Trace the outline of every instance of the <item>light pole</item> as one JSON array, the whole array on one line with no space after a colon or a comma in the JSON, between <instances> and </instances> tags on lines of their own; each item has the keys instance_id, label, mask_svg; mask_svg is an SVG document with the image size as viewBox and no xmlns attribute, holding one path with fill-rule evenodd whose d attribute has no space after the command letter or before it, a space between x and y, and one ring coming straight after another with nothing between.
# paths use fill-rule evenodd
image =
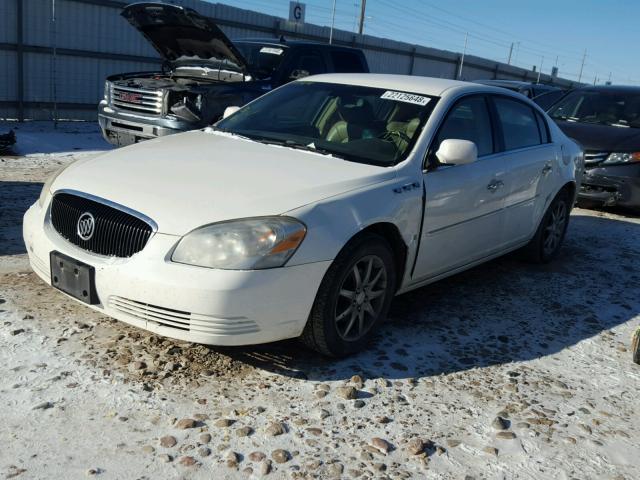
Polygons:
<instances>
[{"instance_id":1,"label":"light pole","mask_svg":"<svg viewBox=\"0 0 640 480\"><path fill-rule=\"evenodd\" d=\"M332 44L333 35L333 31L335 22L336 2L336 0L333 0L332 12L331 21L329 44Z\"/></svg>"}]
</instances>

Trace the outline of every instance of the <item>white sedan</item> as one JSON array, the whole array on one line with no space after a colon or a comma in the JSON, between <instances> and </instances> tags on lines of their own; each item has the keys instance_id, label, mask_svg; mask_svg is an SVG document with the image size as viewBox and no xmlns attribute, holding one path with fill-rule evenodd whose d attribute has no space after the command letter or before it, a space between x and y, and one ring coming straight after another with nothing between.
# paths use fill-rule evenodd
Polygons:
<instances>
[{"instance_id":1,"label":"white sedan","mask_svg":"<svg viewBox=\"0 0 640 480\"><path fill-rule=\"evenodd\" d=\"M162 335L211 345L245 345L296 337L325 355L340 356L362 349L384 319L393 297L520 248L535 262L549 262L559 253L582 173L583 152L536 105L516 93L477 84L413 76L341 74L311 77L286 85L258 99L207 129L161 138L74 162L46 182L39 199L24 215L24 238L33 270L47 283L106 315Z\"/></svg>"}]
</instances>

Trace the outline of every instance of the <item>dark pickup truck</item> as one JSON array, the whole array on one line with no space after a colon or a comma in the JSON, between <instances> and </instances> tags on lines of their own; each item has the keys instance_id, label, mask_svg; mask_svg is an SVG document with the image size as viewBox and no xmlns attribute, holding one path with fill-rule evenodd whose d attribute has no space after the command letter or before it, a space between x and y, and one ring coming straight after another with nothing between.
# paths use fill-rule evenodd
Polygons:
<instances>
[{"instance_id":1,"label":"dark pickup truck","mask_svg":"<svg viewBox=\"0 0 640 480\"><path fill-rule=\"evenodd\" d=\"M228 106L240 106L287 82L309 75L334 72L351 73L369 72L367 62L362 51L346 47L302 41L245 39L231 42L212 20L189 8L159 3L135 3L124 8L121 15L145 37L161 55L163 62L162 71L117 74L108 77L105 83L104 99L100 102L98 119L105 139L115 145L125 145L147 139L204 127L220 119Z\"/></svg>"}]
</instances>

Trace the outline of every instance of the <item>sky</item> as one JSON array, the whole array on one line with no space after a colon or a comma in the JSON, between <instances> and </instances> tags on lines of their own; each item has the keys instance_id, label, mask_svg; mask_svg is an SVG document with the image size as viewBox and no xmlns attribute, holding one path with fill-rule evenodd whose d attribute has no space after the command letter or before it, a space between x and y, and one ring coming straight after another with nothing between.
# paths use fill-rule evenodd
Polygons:
<instances>
[{"instance_id":1,"label":"sky","mask_svg":"<svg viewBox=\"0 0 640 480\"><path fill-rule=\"evenodd\" d=\"M549 73L555 64L559 69L559 76L573 80L578 80L585 49L586 54L582 77L583 82L605 83L611 77L612 83L640 85L640 67L636 26L640 17L640 0L402 0L366 0L365 33L410 43L459 52L463 52L465 36L468 32L467 53L506 62L513 42L511 64L531 69L534 64L545 73ZM221 3L287 18L289 9L289 0L217 0ZM356 32L361 0L336 0L335 28ZM333 0L303 0L306 5L306 22L330 26Z\"/></svg>"}]
</instances>

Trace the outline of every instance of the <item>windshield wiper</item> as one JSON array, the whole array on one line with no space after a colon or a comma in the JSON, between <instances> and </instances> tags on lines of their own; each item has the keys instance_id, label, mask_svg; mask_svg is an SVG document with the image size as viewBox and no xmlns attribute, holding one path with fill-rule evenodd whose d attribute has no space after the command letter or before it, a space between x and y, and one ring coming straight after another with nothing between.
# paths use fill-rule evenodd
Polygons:
<instances>
[{"instance_id":1,"label":"windshield wiper","mask_svg":"<svg viewBox=\"0 0 640 480\"><path fill-rule=\"evenodd\" d=\"M300 150L338 157L339 158L343 158L328 149L316 147L313 142L306 144L289 139L285 140L274 139L270 137L256 136L251 135L246 137L258 142L266 144L287 147Z\"/></svg>"}]
</instances>

